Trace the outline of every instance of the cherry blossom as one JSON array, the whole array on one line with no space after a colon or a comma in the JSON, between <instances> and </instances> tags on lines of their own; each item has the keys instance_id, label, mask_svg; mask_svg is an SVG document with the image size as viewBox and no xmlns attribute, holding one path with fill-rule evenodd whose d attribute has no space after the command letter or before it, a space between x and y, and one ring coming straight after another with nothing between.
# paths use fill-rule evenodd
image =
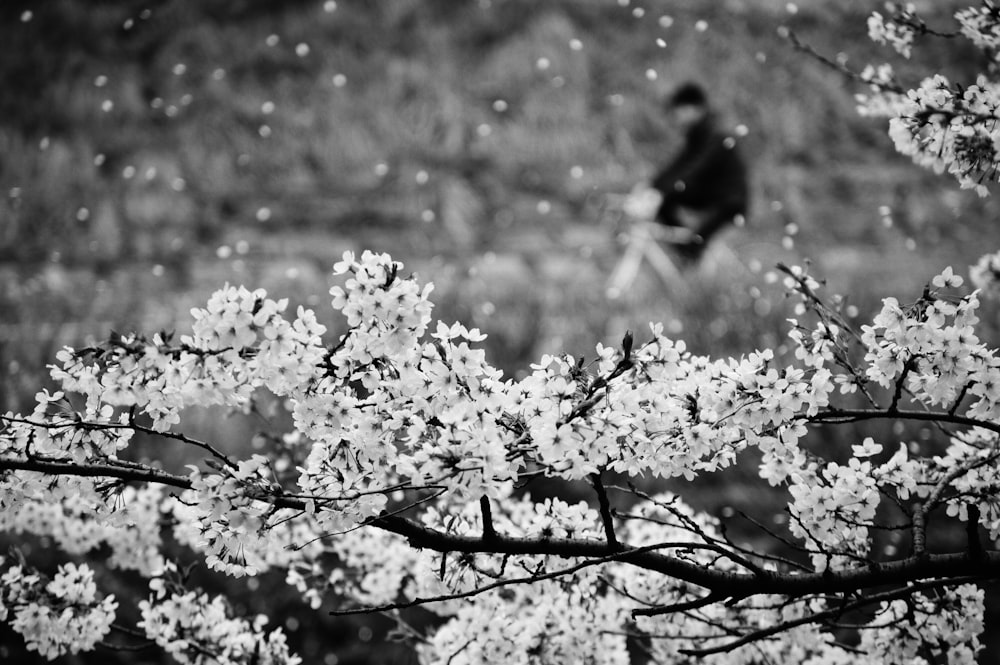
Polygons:
<instances>
[{"instance_id":1,"label":"cherry blossom","mask_svg":"<svg viewBox=\"0 0 1000 665\"><path fill-rule=\"evenodd\" d=\"M793 308L787 354L763 348L730 358L699 356L659 325L596 345L593 355L546 354L515 379L489 364L479 329L433 319L432 289L386 254L347 252L335 266L329 306L340 315L338 332L328 331L311 311L241 286L226 285L195 310L187 334L118 334L84 349L62 349L50 371L55 389L39 391L30 412L0 414L0 530L49 538L63 561L56 570L37 570L17 552L0 559L0 619L49 660L114 643L118 600L98 587L94 564L108 577L123 569L148 580L130 635L143 636L182 663L298 663L283 633L264 616L243 616L223 598L190 585L163 545L168 537L213 572L238 582L270 570L280 571L309 608L336 614L398 613L419 605L438 617L431 627L413 637L416 654L426 663L626 663L638 643L659 663L973 663L980 656L985 606L982 583L1000 574L1000 361L979 327L996 289L1000 258L988 254L970 271L971 292L955 269L947 268L914 293L885 298L872 319L859 326L847 319L808 268L779 265ZM861 101L866 114L889 117L889 132L900 151L985 193L985 182L996 177L998 87L986 75L963 85L936 74L908 90L886 65L859 74L871 91ZM966 39L996 60L999 13L986 2L956 14L957 30L946 34L927 25L912 5L892 5L869 21L870 36L913 58L924 38ZM781 497L783 511L766 524L746 505L707 514L685 501L687 483L739 466L755 468L763 488ZM269 454L249 453L245 442L191 436L191 409L250 413L268 395L288 416ZM146 460L132 443L138 434L164 446L157 460ZM574 500L537 494L548 480L573 488ZM905 424L934 425L923 445L907 439ZM752 542L731 535L733 524L752 525L760 536ZM851 424L847 442L828 433ZM889 422L870 436L853 433Z\"/></svg>"},{"instance_id":2,"label":"cherry blossom","mask_svg":"<svg viewBox=\"0 0 1000 665\"><path fill-rule=\"evenodd\" d=\"M909 156L917 163L940 173L947 172L955 176L963 188L973 188L982 195L988 194L986 183L1000 177L997 126L1000 91L997 83L985 74L978 76L975 81L953 82L940 73L925 78L916 85L908 86L898 80L890 64L868 65L858 78L868 84L870 92L858 96L860 112L864 115L889 118L889 133L898 151ZM1000 12L990 0L985 0L980 6L963 9L955 13L956 30L930 28L920 17L914 4L886 3L886 15L875 11L868 21L869 35L876 42L888 45L908 59L916 42L927 37L967 40L993 63L990 74L994 73L1000 29Z\"/></svg>"},{"instance_id":3,"label":"cherry blossom","mask_svg":"<svg viewBox=\"0 0 1000 665\"><path fill-rule=\"evenodd\" d=\"M761 649L783 662L845 662L845 652L823 635L837 612L836 590L852 588L858 608L878 608L863 642L875 663L895 640L922 640L958 660L979 651L977 623L960 624L982 605L962 563L973 556L989 577L1000 527L997 468L1000 373L996 354L978 338L979 292L961 295L962 279L950 268L933 278L912 305L888 297L870 323L856 330L821 298L822 284L801 267L782 268L800 314L789 332L794 351L783 364L770 349L723 360L697 356L655 324L638 344L629 332L618 346L598 345L593 360L547 354L520 380L509 379L487 363L478 330L431 320L430 293L388 256L366 252L338 263L332 302L349 323L336 340L326 342L313 314L301 309L290 323L281 317L286 305L262 292L226 286L194 313L193 333L180 338L117 336L100 346L62 352L53 374L61 389L39 393L31 415L5 414L0 435L0 527L53 538L69 556L110 546L109 566L136 570L152 580L137 628L181 662L297 662L280 631L265 632L266 619L235 616L224 600L190 588L162 553L162 529L203 558L208 568L237 578L279 568L314 610L334 602L347 614L426 606L444 621L417 649L426 662L577 662L585 654L607 663L627 662L626 635L635 628L647 636L655 657L749 664ZM693 510L675 493L647 494L636 484L650 478L692 479L737 464L751 447L759 451L761 481L787 492L787 536L801 546L797 563L732 543L719 519ZM99 596L89 569L69 563L50 581L19 563L5 570L4 615L32 648L53 656L92 648L113 619L115 601ZM185 409L196 404L245 409L260 389L284 398L295 430L283 437L285 462L256 453L240 459L225 442L203 442L180 433ZM878 419L929 420L960 427L937 456L912 455L904 442L888 446L868 436L828 459L809 437L816 426ZM137 431L195 449L207 461L173 472L129 460L129 442ZM928 555L926 522L932 517L983 526L989 535L945 554ZM912 555L888 560L872 549L873 532L884 526L887 496L910 533ZM534 500L521 486L540 475L589 486L593 501ZM912 630L898 603L916 593L934 631ZM898 571L888 592L879 567Z\"/></svg>"}]
</instances>

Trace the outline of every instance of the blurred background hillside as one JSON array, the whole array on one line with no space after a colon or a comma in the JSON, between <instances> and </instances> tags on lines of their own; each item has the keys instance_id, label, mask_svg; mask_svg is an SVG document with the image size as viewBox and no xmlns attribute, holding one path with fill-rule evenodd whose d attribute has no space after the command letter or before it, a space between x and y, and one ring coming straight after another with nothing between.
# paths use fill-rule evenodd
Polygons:
<instances>
[{"instance_id":1,"label":"blurred background hillside","mask_svg":"<svg viewBox=\"0 0 1000 665\"><path fill-rule=\"evenodd\" d=\"M244 284L313 307L334 335L344 327L328 309L329 270L345 250L387 251L435 287L436 316L475 325L488 333L488 358L515 377L543 353L589 354L597 342L614 343L630 328L641 342L647 321L660 321L698 353L734 354L781 345L789 310L772 278L775 263L810 263L835 293L848 293L862 322L886 295L916 299L925 281L949 264L959 272L999 244L994 198L981 199L895 154L882 124L855 115L856 85L791 48L776 32L787 24L808 44L857 70L895 55L867 41L865 18L882 3L859 2L536 0L171 0L5 0L0 15L0 409L27 410L58 348L129 330L188 329L189 311L225 282ZM617 240L618 198L668 160L681 141L662 113L661 101L679 82L701 81L752 167L752 210L745 228L728 230L697 272L681 283L665 285L646 267L623 298L607 299L604 284L623 252ZM970 79L983 64L953 42L931 42L899 71ZM372 628L351 624L351 637L332 645L301 638L306 662L363 662ZM923 2L928 21L946 24L959 2ZM747 498L736 484L720 500Z\"/></svg>"}]
</instances>

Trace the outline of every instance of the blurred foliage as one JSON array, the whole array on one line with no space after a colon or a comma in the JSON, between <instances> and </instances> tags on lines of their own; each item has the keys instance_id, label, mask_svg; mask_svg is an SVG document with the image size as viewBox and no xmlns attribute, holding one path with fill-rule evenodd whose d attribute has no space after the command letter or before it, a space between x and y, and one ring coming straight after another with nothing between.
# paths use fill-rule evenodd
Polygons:
<instances>
[{"instance_id":1,"label":"blurred foliage","mask_svg":"<svg viewBox=\"0 0 1000 665\"><path fill-rule=\"evenodd\" d=\"M813 272L850 297L860 321L887 295L916 298L925 280L950 263L959 271L997 244L993 199L982 200L894 154L883 127L855 115L850 81L795 52L776 35L784 23L820 52L844 57L856 69L891 57L865 39L865 16L879 3L757 0L632 2L611 0L392 0L201 0L5 0L0 9L0 302L0 409L27 409L57 349L116 331L186 328L187 311L224 282L243 283L315 308L334 336L342 327L326 307L329 268L346 249L387 251L434 285L439 318L464 320L488 332L488 358L514 376L542 353L589 354L596 342L614 343L630 328L640 341L647 321L659 320L698 353L735 354L781 345L789 311L769 273L775 263L811 261ZM625 298L607 300L603 284L621 255L615 200L671 156L680 140L661 112L661 99L686 79L703 83L753 167L753 207L746 228L729 230L685 283L665 285L645 269ZM382 640L387 623L377 618L347 623L300 611L280 580L265 578L234 601L286 623L307 662L368 662L369 640ZM947 41L920 49L926 61L902 64L901 71L970 77L982 65ZM701 506L758 503L763 515L777 504L747 494L752 468L699 484ZM263 425L279 431L281 419L219 422L207 417L192 427L238 447ZM924 3L930 19L945 21L959 3ZM122 654L119 662L155 662L155 651ZM405 652L380 650L381 662L406 662ZM925 442L931 432L885 432ZM109 662L116 654L102 650L91 662Z\"/></svg>"}]
</instances>

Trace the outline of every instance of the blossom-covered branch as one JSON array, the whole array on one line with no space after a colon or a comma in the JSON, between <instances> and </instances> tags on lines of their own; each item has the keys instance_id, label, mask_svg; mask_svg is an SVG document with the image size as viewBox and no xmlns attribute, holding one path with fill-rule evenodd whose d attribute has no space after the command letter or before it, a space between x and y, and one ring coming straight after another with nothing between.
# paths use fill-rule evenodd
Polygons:
<instances>
[{"instance_id":1,"label":"blossom-covered branch","mask_svg":"<svg viewBox=\"0 0 1000 665\"><path fill-rule=\"evenodd\" d=\"M176 346L163 336L118 338L80 352L65 350L51 373L63 390L39 393L33 413L0 416L0 527L51 536L70 553L110 545L113 565L140 571L154 583L141 629L148 638L195 662L248 662L251 652L197 627L231 610L195 590L187 590L161 553L160 526L172 528L175 540L201 553L210 568L239 577L279 568L310 605L389 611L423 604L447 620L417 648L428 662L519 649L542 654L545 662L572 662L581 653L622 654L627 625L649 634L653 651L665 658L795 649L827 658L842 652L823 632L836 626L837 606L878 607L863 632L873 659L903 638L933 650L979 649L975 618L982 602L969 583L998 578L1000 361L975 335L978 294L953 295L962 279L946 270L909 306L889 298L872 324L854 332L819 295L821 285L800 268L786 268L787 287L801 299L800 315L816 319L793 322L794 362L781 366L770 350L721 361L692 355L655 325L639 344L628 334L618 348L598 345L594 361L546 355L522 381L506 380L475 345L483 336L459 324L431 326L429 293L385 254L346 255L335 271L348 279L331 292L350 329L329 346L312 312L302 309L288 322L284 303L244 289L225 288L195 313L193 333ZM799 541L789 560L731 543L717 518L694 511L675 495L604 483L603 476L691 478L733 466L750 447L759 450L761 479L788 492L789 531L778 538ZM284 398L294 421L278 460L255 454L242 458L232 442L205 443L180 433L183 411L195 404L247 409L260 389ZM869 437L853 446L844 465L808 443L809 430L875 419L916 419L954 428L941 456L913 457L904 444L891 454ZM209 456L205 462L172 471L129 460L129 443L136 432L177 441ZM590 485L594 504L532 499L519 486L539 474ZM949 633L907 634L892 603L916 597L929 616L964 617ZM928 552L926 522L935 519L974 521L987 530L988 542L970 525L969 542ZM872 551L872 535L889 519L911 528L911 553L894 558ZM233 617L232 628L255 636L253 644L291 662L282 637ZM202 617L177 634L170 612ZM20 613L38 603L23 593L11 601ZM47 649L93 648L75 641Z\"/></svg>"},{"instance_id":2,"label":"blossom-covered branch","mask_svg":"<svg viewBox=\"0 0 1000 665\"><path fill-rule=\"evenodd\" d=\"M982 0L980 5L956 11L954 29L933 28L921 17L914 3L886 2L886 13L874 12L868 20L868 34L874 42L890 46L900 56L909 60L919 40L929 38L963 39L983 54L984 61L989 63L988 70L973 81L955 82L938 72L916 83L901 82L891 64L868 65L861 71L853 71L842 61L826 57L801 40L792 29L783 26L781 33L796 49L866 86L868 91L857 96L861 115L889 119L889 133L900 153L910 156L916 163L940 173L947 172L953 175L963 188L972 188L984 197L988 192L987 184L1000 178L1000 88L991 76L997 71L1000 54L1000 10L992 0ZM940 66L930 65L932 71L939 71Z\"/></svg>"}]
</instances>

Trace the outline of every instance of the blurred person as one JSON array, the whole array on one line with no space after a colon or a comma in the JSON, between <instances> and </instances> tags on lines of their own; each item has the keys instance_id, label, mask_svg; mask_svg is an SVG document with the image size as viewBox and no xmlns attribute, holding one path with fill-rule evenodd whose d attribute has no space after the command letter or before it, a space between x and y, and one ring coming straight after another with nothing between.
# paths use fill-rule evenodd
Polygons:
<instances>
[{"instance_id":1,"label":"blurred person","mask_svg":"<svg viewBox=\"0 0 1000 665\"><path fill-rule=\"evenodd\" d=\"M689 82L678 87L664 105L671 121L684 135L684 145L676 157L657 174L649 186L662 196L654 218L660 224L690 233L674 234L673 246L684 262L693 264L699 260L712 237L729 223L741 225L745 218L748 202L747 169L733 139L718 130L715 114L709 103L705 92L699 85Z\"/></svg>"}]
</instances>

